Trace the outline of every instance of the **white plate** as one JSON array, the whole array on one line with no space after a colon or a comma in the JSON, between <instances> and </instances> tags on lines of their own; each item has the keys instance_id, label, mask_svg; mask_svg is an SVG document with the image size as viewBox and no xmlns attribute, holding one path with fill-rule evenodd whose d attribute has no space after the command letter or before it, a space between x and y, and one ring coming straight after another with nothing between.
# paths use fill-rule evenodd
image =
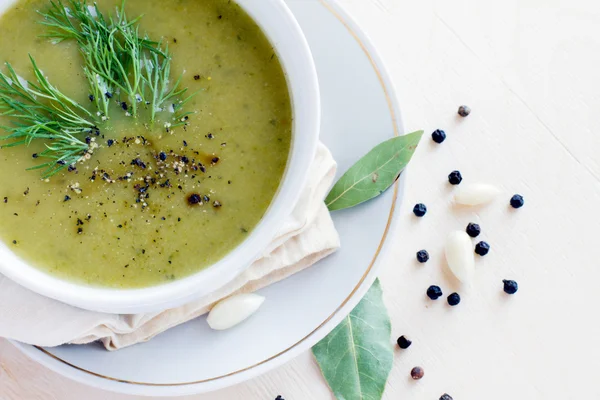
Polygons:
<instances>
[{"instance_id":1,"label":"white plate","mask_svg":"<svg viewBox=\"0 0 600 400\"><path fill-rule=\"evenodd\" d=\"M137 395L170 396L200 393L223 388L257 376L280 365L307 350L332 330L357 303L375 279L380 257L393 244L385 240L393 226L394 208L398 209L403 178L396 186L375 200L349 210L335 212L333 216L342 240L342 250L318 264L286 280L260 291L267 299L262 308L251 319L228 331L218 332L209 329L203 317L170 330L146 343L110 353L97 344L40 349L36 347L15 343L27 355L51 369L74 380L102 389ZM339 164L338 176L376 144L395 135L403 133L399 110L390 81L379 58L368 40L355 24L333 0L287 0L304 30L314 55L322 92L322 140L328 145Z\"/></svg>"}]
</instances>

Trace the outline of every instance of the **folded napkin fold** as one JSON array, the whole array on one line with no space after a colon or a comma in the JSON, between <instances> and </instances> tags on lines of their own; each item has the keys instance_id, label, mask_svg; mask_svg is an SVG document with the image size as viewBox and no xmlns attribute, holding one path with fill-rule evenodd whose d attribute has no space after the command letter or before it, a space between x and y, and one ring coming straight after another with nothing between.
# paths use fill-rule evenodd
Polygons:
<instances>
[{"instance_id":1,"label":"folded napkin fold","mask_svg":"<svg viewBox=\"0 0 600 400\"><path fill-rule=\"evenodd\" d=\"M310 266L339 248L339 238L323 200L334 178L336 165L328 149L320 143L315 158L310 168L310 177L298 203L278 235L264 252L262 257L254 262L246 271L224 287L198 300L180 307L160 312L126 315L99 313L76 308L34 293L0 275L0 336L39 346L55 346L67 343L82 344L100 340L108 350L114 350L149 340L168 329L207 313L213 303L233 294L252 292L286 278Z\"/></svg>"}]
</instances>

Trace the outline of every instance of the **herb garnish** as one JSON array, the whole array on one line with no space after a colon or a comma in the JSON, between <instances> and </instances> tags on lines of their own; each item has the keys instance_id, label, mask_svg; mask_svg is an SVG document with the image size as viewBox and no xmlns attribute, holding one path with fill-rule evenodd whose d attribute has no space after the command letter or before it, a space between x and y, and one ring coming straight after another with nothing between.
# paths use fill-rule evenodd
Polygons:
<instances>
[{"instance_id":1,"label":"herb garnish","mask_svg":"<svg viewBox=\"0 0 600 400\"><path fill-rule=\"evenodd\" d=\"M47 178L62 170L90 157L97 144L90 140L86 140L84 135L100 133L99 125L108 120L112 102L126 115L137 118L142 110L147 110L146 115L150 128L157 121L157 113L166 112L169 117L164 119L164 125L167 130L187 124L189 112L182 111L183 106L193 95L182 98L188 89L180 87L181 76L171 84L171 56L166 45L163 50L160 44L139 33L138 23L141 16L130 20L124 12L125 0L116 11L116 16L105 17L96 6L89 6L80 0L68 0L66 6L61 0L51 2L48 12L39 12L45 18L41 23L48 27L48 33L43 36L51 39L54 44L69 40L76 40L83 59L84 71L88 81L90 93L89 98L96 108L93 112L68 97L50 83L30 55L36 82L28 82L18 76L7 62L7 73L0 72L0 116L11 117L14 127L2 127L9 133L1 139L16 140L4 146L29 145L33 140L40 139L45 140L46 150L37 155L51 160L31 168L45 168L43 177Z\"/></svg>"},{"instance_id":2,"label":"herb garnish","mask_svg":"<svg viewBox=\"0 0 600 400\"><path fill-rule=\"evenodd\" d=\"M391 331L389 318L382 297L382 287L377 279L364 297L343 321L328 335L312 348L313 353L325 378L337 399L381 399L393 361L393 352L389 344ZM325 203L330 211L350 208L377 197L391 187L411 159L424 131L418 131L402 136L396 137L379 144L347 170L335 184L326 198ZM402 341L401 346L409 347L408 342Z\"/></svg>"},{"instance_id":3,"label":"herb garnish","mask_svg":"<svg viewBox=\"0 0 600 400\"><path fill-rule=\"evenodd\" d=\"M90 133L95 129L96 123L94 116L87 110L61 92L49 83L37 66L34 59L30 57L37 83L27 82L17 75L9 63L5 63L9 74L0 73L0 115L11 117L15 122L13 127L2 126L8 133L3 139L15 140L2 147L10 147L24 144L28 145L35 139L44 139L48 141L46 150L37 154L36 158L44 157L52 160L34 167L31 169L45 168L44 177L50 176L76 162L86 154L92 150L88 144L78 139L77 135Z\"/></svg>"}]
</instances>

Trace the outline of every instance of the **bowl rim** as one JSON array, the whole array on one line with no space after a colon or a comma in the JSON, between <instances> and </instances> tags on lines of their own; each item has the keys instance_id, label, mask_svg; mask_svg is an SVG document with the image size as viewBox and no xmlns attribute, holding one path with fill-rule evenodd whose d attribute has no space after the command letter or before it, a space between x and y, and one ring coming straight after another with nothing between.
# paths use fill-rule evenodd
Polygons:
<instances>
[{"instance_id":1,"label":"bowl rim","mask_svg":"<svg viewBox=\"0 0 600 400\"><path fill-rule=\"evenodd\" d=\"M99 312L128 314L163 310L187 303L217 290L231 281L249 267L273 239L298 200L308 178L308 166L312 162L317 147L321 116L320 95L316 69L310 48L299 24L284 0L235 0L238 5L250 16L268 38L278 56L285 74L292 104L293 118L292 141L285 171L278 189L264 215L245 240L232 249L221 259L201 271L176 281L144 288L124 289L95 287L59 278L34 267L16 255L4 242L0 241L0 273L27 289L44 296L76 307ZM283 37L293 45L285 47L280 43ZM280 28L266 22L279 20ZM269 10L268 14L261 14L259 10Z\"/></svg>"}]
</instances>

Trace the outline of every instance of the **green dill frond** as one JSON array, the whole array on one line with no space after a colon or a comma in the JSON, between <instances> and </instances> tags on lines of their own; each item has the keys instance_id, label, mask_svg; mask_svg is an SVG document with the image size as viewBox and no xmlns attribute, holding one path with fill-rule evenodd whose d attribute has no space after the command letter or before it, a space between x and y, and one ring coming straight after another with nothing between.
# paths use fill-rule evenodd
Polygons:
<instances>
[{"instance_id":1,"label":"green dill frond","mask_svg":"<svg viewBox=\"0 0 600 400\"><path fill-rule=\"evenodd\" d=\"M105 17L96 6L87 6L82 0L69 0L65 3L60 0L51 2L50 10L40 14L45 17L42 23L50 29L45 36L49 38L55 43L70 39L77 41L85 64L84 69L96 106L108 117L110 99L115 92L131 105L131 114L136 118L139 110L138 103L142 103L150 109L150 119L151 125L155 122L156 113L168 109L171 104L182 104L177 98L185 93L185 89L179 89L180 79L170 86L171 58L168 49L162 50L160 44L139 33L138 23L141 16L129 21L124 9L125 1L116 9L115 17Z\"/></svg>"},{"instance_id":2,"label":"green dill frond","mask_svg":"<svg viewBox=\"0 0 600 400\"><path fill-rule=\"evenodd\" d=\"M46 146L45 150L36 156L48 160L31 169L44 169L42 177L49 177L85 158L91 157L95 143L82 138L92 133L99 134L98 125L109 117L111 102L127 102L127 114L137 117L141 106L149 109L150 126L154 125L159 113L169 116L164 118L165 124L171 127L186 125L189 113L182 108L195 94L183 98L188 89L180 87L181 76L173 82L171 78L171 56L167 45L162 49L160 44L139 33L138 22L142 16L129 20L125 12L125 1L116 9L114 17L102 15L96 4L88 5L83 0L51 0L48 10L40 13L43 17L41 23L47 27L47 32L44 36L56 44L68 40L76 41L83 59L83 70L89 86L90 97L97 111L92 112L66 95L49 82L37 65L33 57L30 58L35 80L26 82L14 70L10 64L6 63L6 73L0 71L0 115L11 121L12 126L0 126L7 134L1 138L5 143L0 148L31 144L35 140L43 140Z\"/></svg>"},{"instance_id":3,"label":"green dill frond","mask_svg":"<svg viewBox=\"0 0 600 400\"><path fill-rule=\"evenodd\" d=\"M38 156L51 160L32 169L45 168L44 177L50 176L76 162L89 150L88 144L77 139L74 135L85 134L97 131L96 122L92 113L64 94L51 84L38 67L34 59L30 56L33 71L36 78L35 82L26 81L18 76L10 64L6 63L7 74L0 71L0 115L8 117L14 125L1 127L8 133L0 139L8 142L0 147L11 147L19 145L28 145L35 140L46 140L47 149Z\"/></svg>"}]
</instances>

